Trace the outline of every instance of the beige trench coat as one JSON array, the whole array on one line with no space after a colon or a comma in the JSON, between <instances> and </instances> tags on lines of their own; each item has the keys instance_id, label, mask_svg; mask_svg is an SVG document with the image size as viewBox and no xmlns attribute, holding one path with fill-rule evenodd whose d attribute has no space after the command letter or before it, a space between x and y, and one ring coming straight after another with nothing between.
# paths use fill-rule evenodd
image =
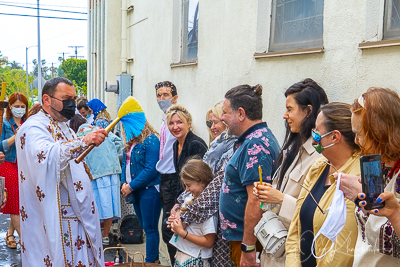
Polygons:
<instances>
[{"instance_id":1,"label":"beige trench coat","mask_svg":"<svg viewBox=\"0 0 400 267\"><path fill-rule=\"evenodd\" d=\"M318 158L324 157L318 153L312 145L313 140L311 136L304 144L288 169L285 173L280 191L285 194L282 204L276 211L279 217L279 220L283 223L286 228L289 228L291 222L295 211L297 198L302 188L299 184L302 184L310 168ZM279 258L265 255L261 255L261 266L285 266L285 261L286 257L285 255ZM278 178L273 181L273 186L276 187ZM284 151L284 157L286 157L286 153ZM277 172L279 176L279 170Z\"/></svg>"}]
</instances>

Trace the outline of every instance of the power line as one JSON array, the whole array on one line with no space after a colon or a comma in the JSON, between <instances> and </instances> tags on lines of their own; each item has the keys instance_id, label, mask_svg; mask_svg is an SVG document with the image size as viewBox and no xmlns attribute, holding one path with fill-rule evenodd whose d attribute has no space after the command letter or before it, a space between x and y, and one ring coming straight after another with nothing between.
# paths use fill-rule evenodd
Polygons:
<instances>
[{"instance_id":1,"label":"power line","mask_svg":"<svg viewBox=\"0 0 400 267\"><path fill-rule=\"evenodd\" d=\"M65 32L59 35L53 36L50 38L45 39L43 40L44 42L50 40L57 38L64 35L68 34L72 32L74 32L82 27L78 27L80 28L77 28L67 32ZM6 52L14 50L21 48L24 48L31 45L25 45L18 47L14 47L10 49L6 49L2 51L5 52Z\"/></svg>"},{"instance_id":2,"label":"power line","mask_svg":"<svg viewBox=\"0 0 400 267\"><path fill-rule=\"evenodd\" d=\"M40 18L44 18L59 19L73 20L86 21L87 19L71 18L56 17L44 16L39 16ZM18 14L4 13L0 13L0 15L4 15L19 16L29 17L33 17L37 18L38 16L36 15L32 15Z\"/></svg>"},{"instance_id":3,"label":"power line","mask_svg":"<svg viewBox=\"0 0 400 267\"><path fill-rule=\"evenodd\" d=\"M52 5L44 4L39 4L42 6L46 6L59 7L74 8L85 9L88 7L84 7L68 6ZM19 2L19 3L4 1L0 1L2 3L12 4L16 4L31 5L35 6L38 4L28 3L23 3Z\"/></svg>"},{"instance_id":4,"label":"power line","mask_svg":"<svg viewBox=\"0 0 400 267\"><path fill-rule=\"evenodd\" d=\"M70 48L75 48L75 57L77 60L78 57L77 55L78 51L77 53L78 48L81 48L85 46L67 46ZM72 57L74 56L69 56Z\"/></svg>"},{"instance_id":5,"label":"power line","mask_svg":"<svg viewBox=\"0 0 400 267\"><path fill-rule=\"evenodd\" d=\"M70 13L81 14L85 14L85 15L88 13L82 12L71 11L63 10L47 9L43 8L39 8L39 10L53 11L60 12ZM25 8L29 9L33 9L37 10L37 7L32 7L22 6L7 4L0 3L0 5L8 6L13 7Z\"/></svg>"}]
</instances>

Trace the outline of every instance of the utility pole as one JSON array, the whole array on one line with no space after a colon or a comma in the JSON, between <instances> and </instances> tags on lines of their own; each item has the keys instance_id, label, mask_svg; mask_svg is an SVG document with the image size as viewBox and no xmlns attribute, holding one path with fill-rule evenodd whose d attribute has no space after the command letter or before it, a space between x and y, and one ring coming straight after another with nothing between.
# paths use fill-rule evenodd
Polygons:
<instances>
[{"instance_id":1,"label":"utility pole","mask_svg":"<svg viewBox=\"0 0 400 267\"><path fill-rule=\"evenodd\" d=\"M52 73L51 77L54 78L54 67L52 62L52 67L51 71L52 69Z\"/></svg>"},{"instance_id":2,"label":"utility pole","mask_svg":"<svg viewBox=\"0 0 400 267\"><path fill-rule=\"evenodd\" d=\"M69 52L62 52L57 54L62 54L63 59L65 60L65 54L69 54Z\"/></svg>"},{"instance_id":3,"label":"utility pole","mask_svg":"<svg viewBox=\"0 0 400 267\"><path fill-rule=\"evenodd\" d=\"M37 45L32 45L34 46L26 47L26 79L27 93L29 90L29 86L28 75L29 77L28 72L28 49L32 47L34 47ZM32 98L33 100L33 96L32 94Z\"/></svg>"},{"instance_id":4,"label":"utility pole","mask_svg":"<svg viewBox=\"0 0 400 267\"><path fill-rule=\"evenodd\" d=\"M70 48L75 48L75 58L77 59L78 58L77 53L78 48L82 48L85 46L67 46Z\"/></svg>"},{"instance_id":5,"label":"utility pole","mask_svg":"<svg viewBox=\"0 0 400 267\"><path fill-rule=\"evenodd\" d=\"M40 27L39 4L39 0L37 0L37 23L38 41L38 87L40 87L36 89L38 89L38 94L39 102L42 103L42 82L41 63L41 56L40 52L41 48L40 43Z\"/></svg>"}]
</instances>

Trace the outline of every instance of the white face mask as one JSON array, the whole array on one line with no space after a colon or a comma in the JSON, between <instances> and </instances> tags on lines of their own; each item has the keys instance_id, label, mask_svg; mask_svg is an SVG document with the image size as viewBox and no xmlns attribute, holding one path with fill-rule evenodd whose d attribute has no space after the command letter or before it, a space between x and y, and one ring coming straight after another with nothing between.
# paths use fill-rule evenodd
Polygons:
<instances>
[{"instance_id":1,"label":"white face mask","mask_svg":"<svg viewBox=\"0 0 400 267\"><path fill-rule=\"evenodd\" d=\"M11 108L12 113L15 117L20 118L25 115L26 109L24 108L20 108L12 107L12 110Z\"/></svg>"},{"instance_id":2,"label":"white face mask","mask_svg":"<svg viewBox=\"0 0 400 267\"><path fill-rule=\"evenodd\" d=\"M342 173L339 173L338 178L336 184L336 190L333 198L332 205L330 206L328 215L319 231L315 236L313 240L311 250L314 257L319 259L325 256L333 247L337 237L344 227L347 217L347 208L343 192L339 189L341 178ZM316 256L314 253L314 244L319 235L323 234L327 238L332 241L332 245L329 250L324 253L324 254L320 256Z\"/></svg>"}]
</instances>

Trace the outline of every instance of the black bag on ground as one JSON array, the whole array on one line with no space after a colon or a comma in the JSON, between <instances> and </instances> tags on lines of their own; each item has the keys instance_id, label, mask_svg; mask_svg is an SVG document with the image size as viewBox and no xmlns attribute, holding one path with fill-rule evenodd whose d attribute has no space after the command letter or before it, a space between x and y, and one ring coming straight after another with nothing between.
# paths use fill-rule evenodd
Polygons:
<instances>
[{"instance_id":1,"label":"black bag on ground","mask_svg":"<svg viewBox=\"0 0 400 267\"><path fill-rule=\"evenodd\" d=\"M143 242L143 230L140 225L139 221L136 215L126 215L122 220L120 227L121 241L122 243L127 244L142 244Z\"/></svg>"}]
</instances>

